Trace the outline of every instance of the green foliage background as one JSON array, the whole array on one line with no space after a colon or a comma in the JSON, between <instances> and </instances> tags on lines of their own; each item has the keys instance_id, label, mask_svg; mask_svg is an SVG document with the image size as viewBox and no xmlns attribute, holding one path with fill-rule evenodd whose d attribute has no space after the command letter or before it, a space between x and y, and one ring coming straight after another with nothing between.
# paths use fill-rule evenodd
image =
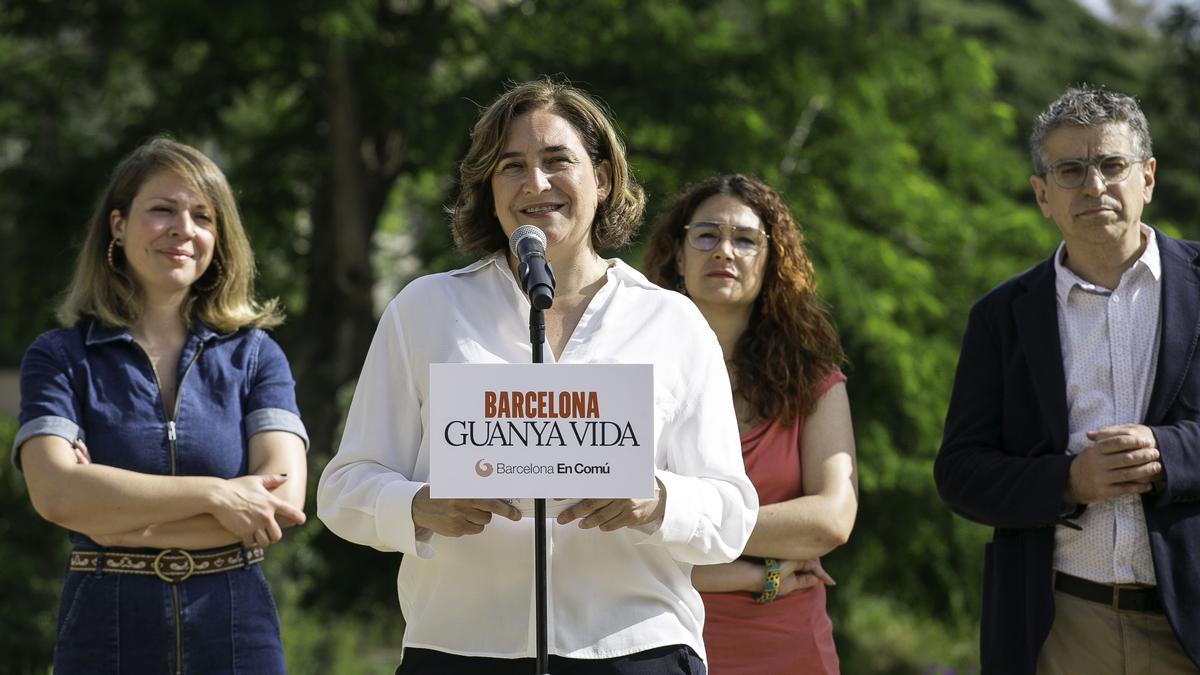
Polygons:
<instances>
[{"instance_id":1,"label":"green foliage background","mask_svg":"<svg viewBox=\"0 0 1200 675\"><path fill-rule=\"evenodd\" d=\"M313 435L312 482L335 447L342 413L383 302L410 278L465 262L452 249L442 207L454 194L455 161L465 152L471 121L509 83L548 74L568 78L608 102L628 142L631 164L650 195L650 214L683 185L720 171L758 174L785 193L802 228L851 360L850 386L860 464L862 506L852 541L824 561L840 584L829 596L844 673L969 672L976 667L981 548L989 532L950 515L937 498L930 478L966 310L988 288L1048 255L1058 238L1030 200L1026 140L1033 115L1071 83L1089 80L1140 97L1155 135L1160 184L1146 219L1175 234L1196 237L1200 189L1199 141L1200 13L1183 7L1148 18L1136 2L1123 2L1125 22L1104 23L1070 3L1053 0L759 0L755 1L379 0L171 3L67 0L0 6L0 366L16 367L27 343L52 325L53 301L66 284L88 212L116 159L150 135L166 131L213 154L235 185L260 266L259 290L282 299L292 319L279 333L296 370L302 411ZM396 664L402 627L393 589L398 558L344 544L314 520L272 550L267 562L283 620L292 672L386 672ZM66 538L32 513L19 475L5 462L0 472L1 671L46 672ZM0 442L10 446L16 422L2 420ZM639 262L640 243L615 255Z\"/></svg>"}]
</instances>

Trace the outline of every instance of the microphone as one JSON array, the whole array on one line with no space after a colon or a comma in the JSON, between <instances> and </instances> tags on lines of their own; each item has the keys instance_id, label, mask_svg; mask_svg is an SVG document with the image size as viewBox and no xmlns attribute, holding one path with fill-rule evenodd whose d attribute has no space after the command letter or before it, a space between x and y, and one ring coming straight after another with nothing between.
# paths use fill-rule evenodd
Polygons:
<instances>
[{"instance_id":1,"label":"microphone","mask_svg":"<svg viewBox=\"0 0 1200 675\"><path fill-rule=\"evenodd\" d=\"M543 232L534 225L520 225L509 238L510 249L519 262L518 271L523 288L534 309L545 310L552 306L555 286L555 281L551 265L545 258L547 241Z\"/></svg>"}]
</instances>

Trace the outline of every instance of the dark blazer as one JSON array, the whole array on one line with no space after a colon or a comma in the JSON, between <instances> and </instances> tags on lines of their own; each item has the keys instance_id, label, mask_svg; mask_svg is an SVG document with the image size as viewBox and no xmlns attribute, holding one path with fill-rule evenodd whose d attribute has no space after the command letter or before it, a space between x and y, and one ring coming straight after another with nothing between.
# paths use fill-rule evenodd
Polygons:
<instances>
[{"instance_id":1,"label":"dark blazer","mask_svg":"<svg viewBox=\"0 0 1200 675\"><path fill-rule=\"evenodd\" d=\"M972 307L964 336L941 446L933 470L940 497L959 515L994 528L993 540L986 545L981 632L981 657L983 674L1035 674L1037 657L1054 620L1052 569L1055 526L1071 511L1064 502L1071 456L1066 455L1069 425L1058 321L1053 257L993 289ZM1200 349L1200 243L1175 240L1156 231L1162 261L1159 358L1145 421L1157 439L1167 480L1142 497L1158 586L1170 624L1190 658L1200 665Z\"/></svg>"}]
</instances>

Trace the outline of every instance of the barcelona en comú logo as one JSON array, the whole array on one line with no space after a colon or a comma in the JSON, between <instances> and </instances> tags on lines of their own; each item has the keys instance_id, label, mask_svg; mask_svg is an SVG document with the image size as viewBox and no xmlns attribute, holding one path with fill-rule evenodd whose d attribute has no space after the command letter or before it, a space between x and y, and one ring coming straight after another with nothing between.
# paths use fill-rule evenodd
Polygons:
<instances>
[{"instance_id":1,"label":"barcelona en com\u00fa logo","mask_svg":"<svg viewBox=\"0 0 1200 675\"><path fill-rule=\"evenodd\" d=\"M475 472L481 477L489 477L494 471L493 465L480 458L475 464Z\"/></svg>"}]
</instances>

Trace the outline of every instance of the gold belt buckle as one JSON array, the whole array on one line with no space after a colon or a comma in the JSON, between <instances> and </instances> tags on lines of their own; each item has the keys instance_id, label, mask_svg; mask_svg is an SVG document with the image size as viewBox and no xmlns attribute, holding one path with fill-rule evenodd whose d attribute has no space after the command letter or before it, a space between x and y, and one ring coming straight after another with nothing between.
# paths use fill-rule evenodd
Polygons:
<instances>
[{"instance_id":1,"label":"gold belt buckle","mask_svg":"<svg viewBox=\"0 0 1200 675\"><path fill-rule=\"evenodd\" d=\"M195 569L195 564L193 558L186 550L180 549L163 549L155 558L152 565L152 569L157 577L165 582L173 584L182 582L191 577ZM182 556L186 561L188 566L186 571L180 578L172 578L162 571L161 564L164 557L169 554L177 554Z\"/></svg>"}]
</instances>

